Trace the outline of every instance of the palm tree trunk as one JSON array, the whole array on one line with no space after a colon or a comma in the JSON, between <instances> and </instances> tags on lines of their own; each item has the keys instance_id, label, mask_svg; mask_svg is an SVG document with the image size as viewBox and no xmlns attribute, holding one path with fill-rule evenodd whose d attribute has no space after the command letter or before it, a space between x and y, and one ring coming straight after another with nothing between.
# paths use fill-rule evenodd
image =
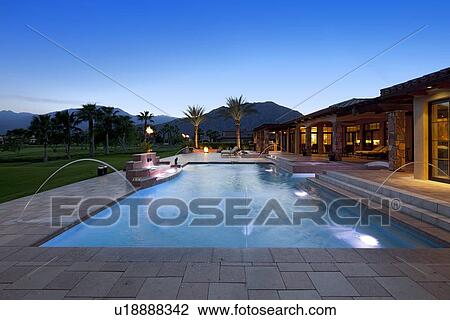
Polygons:
<instances>
[{"instance_id":1,"label":"palm tree trunk","mask_svg":"<svg viewBox=\"0 0 450 320\"><path fill-rule=\"evenodd\" d=\"M71 146L70 139L67 144L67 157L70 161L71 158L70 149Z\"/></svg>"},{"instance_id":2,"label":"palm tree trunk","mask_svg":"<svg viewBox=\"0 0 450 320\"><path fill-rule=\"evenodd\" d=\"M241 148L240 129L240 123L237 122L236 125L236 144L239 149Z\"/></svg>"},{"instance_id":3,"label":"palm tree trunk","mask_svg":"<svg viewBox=\"0 0 450 320\"><path fill-rule=\"evenodd\" d=\"M194 125L194 134L195 138L194 136L195 142L195 148L198 149L198 130L199 128L197 124L195 127Z\"/></svg>"},{"instance_id":4,"label":"palm tree trunk","mask_svg":"<svg viewBox=\"0 0 450 320\"><path fill-rule=\"evenodd\" d=\"M147 121L146 119L144 122L143 134L144 140L145 143L147 141L146 136Z\"/></svg>"},{"instance_id":5,"label":"palm tree trunk","mask_svg":"<svg viewBox=\"0 0 450 320\"><path fill-rule=\"evenodd\" d=\"M47 147L48 143L47 141L47 137L45 137L44 144L44 154L43 161L46 162L48 161L48 156Z\"/></svg>"},{"instance_id":6,"label":"palm tree trunk","mask_svg":"<svg viewBox=\"0 0 450 320\"><path fill-rule=\"evenodd\" d=\"M89 155L92 159L94 156L94 143L95 143L94 139L93 124L93 120L92 115L89 120L89 136L90 140L89 151Z\"/></svg>"},{"instance_id":7,"label":"palm tree trunk","mask_svg":"<svg viewBox=\"0 0 450 320\"><path fill-rule=\"evenodd\" d=\"M107 130L106 134L106 138L105 136L106 143L105 154L108 155L109 153L109 134Z\"/></svg>"}]
</instances>

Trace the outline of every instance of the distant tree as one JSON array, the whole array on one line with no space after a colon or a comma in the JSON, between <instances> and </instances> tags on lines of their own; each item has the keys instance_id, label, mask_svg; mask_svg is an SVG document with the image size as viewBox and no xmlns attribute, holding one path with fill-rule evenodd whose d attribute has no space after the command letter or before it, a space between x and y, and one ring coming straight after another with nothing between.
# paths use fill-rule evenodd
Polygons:
<instances>
[{"instance_id":1,"label":"distant tree","mask_svg":"<svg viewBox=\"0 0 450 320\"><path fill-rule=\"evenodd\" d=\"M134 128L134 124L130 116L125 116L119 115L115 117L113 121L114 125L114 130L118 138L119 145L120 145L123 151L127 150L127 146L128 139L127 139L130 135Z\"/></svg>"},{"instance_id":2,"label":"distant tree","mask_svg":"<svg viewBox=\"0 0 450 320\"><path fill-rule=\"evenodd\" d=\"M4 149L7 150L18 152L20 152L22 148L24 143L30 138L32 134L29 130L21 128L20 128L9 130L6 132L4 144Z\"/></svg>"},{"instance_id":3,"label":"distant tree","mask_svg":"<svg viewBox=\"0 0 450 320\"><path fill-rule=\"evenodd\" d=\"M169 124L167 123L166 123L160 128L159 133L162 139L163 144L164 143L169 142L170 135L170 131L171 129Z\"/></svg>"},{"instance_id":4,"label":"distant tree","mask_svg":"<svg viewBox=\"0 0 450 320\"><path fill-rule=\"evenodd\" d=\"M212 142L216 142L220 136L221 135L219 131L215 130L212 130L210 129L206 131L206 135L209 139Z\"/></svg>"},{"instance_id":5,"label":"distant tree","mask_svg":"<svg viewBox=\"0 0 450 320\"><path fill-rule=\"evenodd\" d=\"M46 162L48 161L48 153L47 149L49 141L49 136L51 128L51 116L49 115L37 115L39 116L34 116L31 122L30 126L30 130L43 145L44 146L44 150L43 161Z\"/></svg>"},{"instance_id":6,"label":"distant tree","mask_svg":"<svg viewBox=\"0 0 450 320\"><path fill-rule=\"evenodd\" d=\"M199 127L201 123L205 119L204 108L197 105L193 105L195 106L188 106L187 110L183 112L185 113L184 114L189 121L194 127L194 136L195 148L199 147L198 141L199 135Z\"/></svg>"},{"instance_id":7,"label":"distant tree","mask_svg":"<svg viewBox=\"0 0 450 320\"><path fill-rule=\"evenodd\" d=\"M96 104L93 104L90 103L82 105L82 109L78 111L77 115L80 119L84 121L88 121L88 125L89 145L89 155L91 158L94 157L95 142L94 139L94 122L97 115L97 108Z\"/></svg>"},{"instance_id":8,"label":"distant tree","mask_svg":"<svg viewBox=\"0 0 450 320\"><path fill-rule=\"evenodd\" d=\"M113 126L114 121L117 116L118 111L116 109L115 111L113 107L107 107L103 106L99 108L98 117L98 121L103 130L105 134L105 154L109 154L109 143L110 133L112 132Z\"/></svg>"},{"instance_id":9,"label":"distant tree","mask_svg":"<svg viewBox=\"0 0 450 320\"><path fill-rule=\"evenodd\" d=\"M146 132L148 123L153 123L154 121L153 119L154 115L148 111L142 111L144 112L140 112L140 113L137 117L140 121L144 123L143 128L143 137L144 141L147 141L147 134Z\"/></svg>"},{"instance_id":10,"label":"distant tree","mask_svg":"<svg viewBox=\"0 0 450 320\"><path fill-rule=\"evenodd\" d=\"M227 98L225 107L224 112L224 116L227 117L232 118L235 124L236 130L236 144L239 149L241 147L240 130L240 126L242 118L247 115L251 113L255 113L257 111L253 107L253 105L246 102L244 97L242 95L239 97L231 97Z\"/></svg>"},{"instance_id":11,"label":"distant tree","mask_svg":"<svg viewBox=\"0 0 450 320\"><path fill-rule=\"evenodd\" d=\"M61 133L64 142L66 155L68 159L71 159L70 151L72 139L72 133L80 129L77 127L79 120L74 112L69 113L68 109L63 111L57 111L53 119L55 124L56 129Z\"/></svg>"}]
</instances>

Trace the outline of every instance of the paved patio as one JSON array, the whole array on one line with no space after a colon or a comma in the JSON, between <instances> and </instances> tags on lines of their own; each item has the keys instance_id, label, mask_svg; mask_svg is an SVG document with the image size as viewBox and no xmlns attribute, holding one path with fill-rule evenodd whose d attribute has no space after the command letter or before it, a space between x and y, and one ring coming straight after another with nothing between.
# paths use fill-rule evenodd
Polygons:
<instances>
[{"instance_id":1,"label":"paved patio","mask_svg":"<svg viewBox=\"0 0 450 320\"><path fill-rule=\"evenodd\" d=\"M121 298L154 299L392 299L450 299L450 249L356 249L256 248L238 249L216 248L46 248L32 246L58 230L49 226L50 197L56 195L122 197L133 191L120 174L110 174L47 191L38 195L22 215L23 208L31 197L23 198L0 204L0 299L98 299ZM217 154L193 154L179 156L179 163L196 162L255 162L256 159L222 158ZM78 220L76 216L64 221L64 227ZM265 158L256 161L265 162Z\"/></svg>"},{"instance_id":2,"label":"paved patio","mask_svg":"<svg viewBox=\"0 0 450 320\"><path fill-rule=\"evenodd\" d=\"M414 179L412 171L402 171L394 173L388 170L353 170L345 172L347 174L370 181L380 183L385 182L385 185L405 190L410 192L444 201L450 202L450 184L441 183L429 180L422 180Z\"/></svg>"}]
</instances>

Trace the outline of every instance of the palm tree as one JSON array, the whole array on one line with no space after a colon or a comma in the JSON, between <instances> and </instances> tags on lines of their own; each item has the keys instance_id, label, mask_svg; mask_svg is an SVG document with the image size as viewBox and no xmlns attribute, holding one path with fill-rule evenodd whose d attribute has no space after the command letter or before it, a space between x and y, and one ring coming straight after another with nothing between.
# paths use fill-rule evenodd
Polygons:
<instances>
[{"instance_id":1,"label":"palm tree","mask_svg":"<svg viewBox=\"0 0 450 320\"><path fill-rule=\"evenodd\" d=\"M67 110L56 112L54 119L55 124L58 130L62 133L65 146L66 155L68 159L71 159L70 151L72 135L72 131L79 129L77 126L79 120L74 112L69 113L70 112Z\"/></svg>"},{"instance_id":2,"label":"palm tree","mask_svg":"<svg viewBox=\"0 0 450 320\"><path fill-rule=\"evenodd\" d=\"M77 115L80 119L81 120L88 121L88 125L89 145L89 155L91 158L94 157L94 148L95 144L94 137L94 120L97 114L97 107L95 103L93 104L90 103L82 105L82 109L77 113Z\"/></svg>"},{"instance_id":3,"label":"palm tree","mask_svg":"<svg viewBox=\"0 0 450 320\"><path fill-rule=\"evenodd\" d=\"M240 130L240 126L242 118L246 115L257 111L253 107L253 105L246 102L244 97L242 95L239 97L231 97L227 98L225 107L224 112L224 116L232 118L235 124L236 128L236 144L239 149L241 147Z\"/></svg>"},{"instance_id":4,"label":"palm tree","mask_svg":"<svg viewBox=\"0 0 450 320\"><path fill-rule=\"evenodd\" d=\"M139 120L144 122L143 131L144 142L145 140L146 142L146 135L147 125L148 123L152 123L154 122L152 118L154 117L154 115L148 111L143 111L145 112L139 112L141 113L137 116Z\"/></svg>"},{"instance_id":5,"label":"palm tree","mask_svg":"<svg viewBox=\"0 0 450 320\"><path fill-rule=\"evenodd\" d=\"M134 124L130 116L125 116L119 115L114 118L114 126L117 136L118 134L118 140L124 152L127 148L126 138L128 134L134 126Z\"/></svg>"},{"instance_id":6,"label":"palm tree","mask_svg":"<svg viewBox=\"0 0 450 320\"><path fill-rule=\"evenodd\" d=\"M197 105L192 105L194 106L188 106L188 110L183 112L186 117L190 123L194 126L195 148L198 148L198 135L199 127L201 123L204 119L205 118L204 111L204 107L201 107Z\"/></svg>"},{"instance_id":7,"label":"palm tree","mask_svg":"<svg viewBox=\"0 0 450 320\"><path fill-rule=\"evenodd\" d=\"M30 125L30 129L36 137L37 139L41 140L44 146L44 152L43 161L46 162L48 161L48 155L47 148L49 140L49 135L51 128L51 116L49 115L37 115L39 116L34 116L32 120Z\"/></svg>"},{"instance_id":8,"label":"palm tree","mask_svg":"<svg viewBox=\"0 0 450 320\"><path fill-rule=\"evenodd\" d=\"M115 108L111 107L102 106L99 110L98 118L104 131L105 131L105 154L109 154L109 135L112 130L113 123L116 116L117 116L118 110L114 110L114 109Z\"/></svg>"},{"instance_id":9,"label":"palm tree","mask_svg":"<svg viewBox=\"0 0 450 320\"><path fill-rule=\"evenodd\" d=\"M164 144L167 141L169 144L170 137L170 133L171 129L169 124L167 123L163 125L159 131L161 133L163 142ZM166 141L166 137L167 135L167 139Z\"/></svg>"}]
</instances>

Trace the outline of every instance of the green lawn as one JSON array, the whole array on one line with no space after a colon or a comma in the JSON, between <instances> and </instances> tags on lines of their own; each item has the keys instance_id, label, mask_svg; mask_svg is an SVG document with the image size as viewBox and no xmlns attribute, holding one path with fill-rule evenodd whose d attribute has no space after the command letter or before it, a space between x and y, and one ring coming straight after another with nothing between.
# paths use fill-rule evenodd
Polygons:
<instances>
[{"instance_id":1,"label":"green lawn","mask_svg":"<svg viewBox=\"0 0 450 320\"><path fill-rule=\"evenodd\" d=\"M0 152L0 159L4 160L0 164L0 203L32 194L36 191L39 187L52 173L65 164L70 160L54 160L46 162L25 162L19 160L25 157L31 158L38 154L38 147L32 149L34 150L23 150L17 155L11 155L5 160L6 152ZM98 163L90 162L80 162L69 166L58 173L45 185L42 191L94 177L96 176ZM139 151L135 149L135 152L125 153L114 153L107 156L100 154L94 158L107 162L119 170L123 169L126 162L131 160L131 154ZM161 158L171 156L181 148L177 146L164 146L154 148ZM72 158L81 158L86 156L81 153ZM19 158L12 158L15 156Z\"/></svg>"}]
</instances>

